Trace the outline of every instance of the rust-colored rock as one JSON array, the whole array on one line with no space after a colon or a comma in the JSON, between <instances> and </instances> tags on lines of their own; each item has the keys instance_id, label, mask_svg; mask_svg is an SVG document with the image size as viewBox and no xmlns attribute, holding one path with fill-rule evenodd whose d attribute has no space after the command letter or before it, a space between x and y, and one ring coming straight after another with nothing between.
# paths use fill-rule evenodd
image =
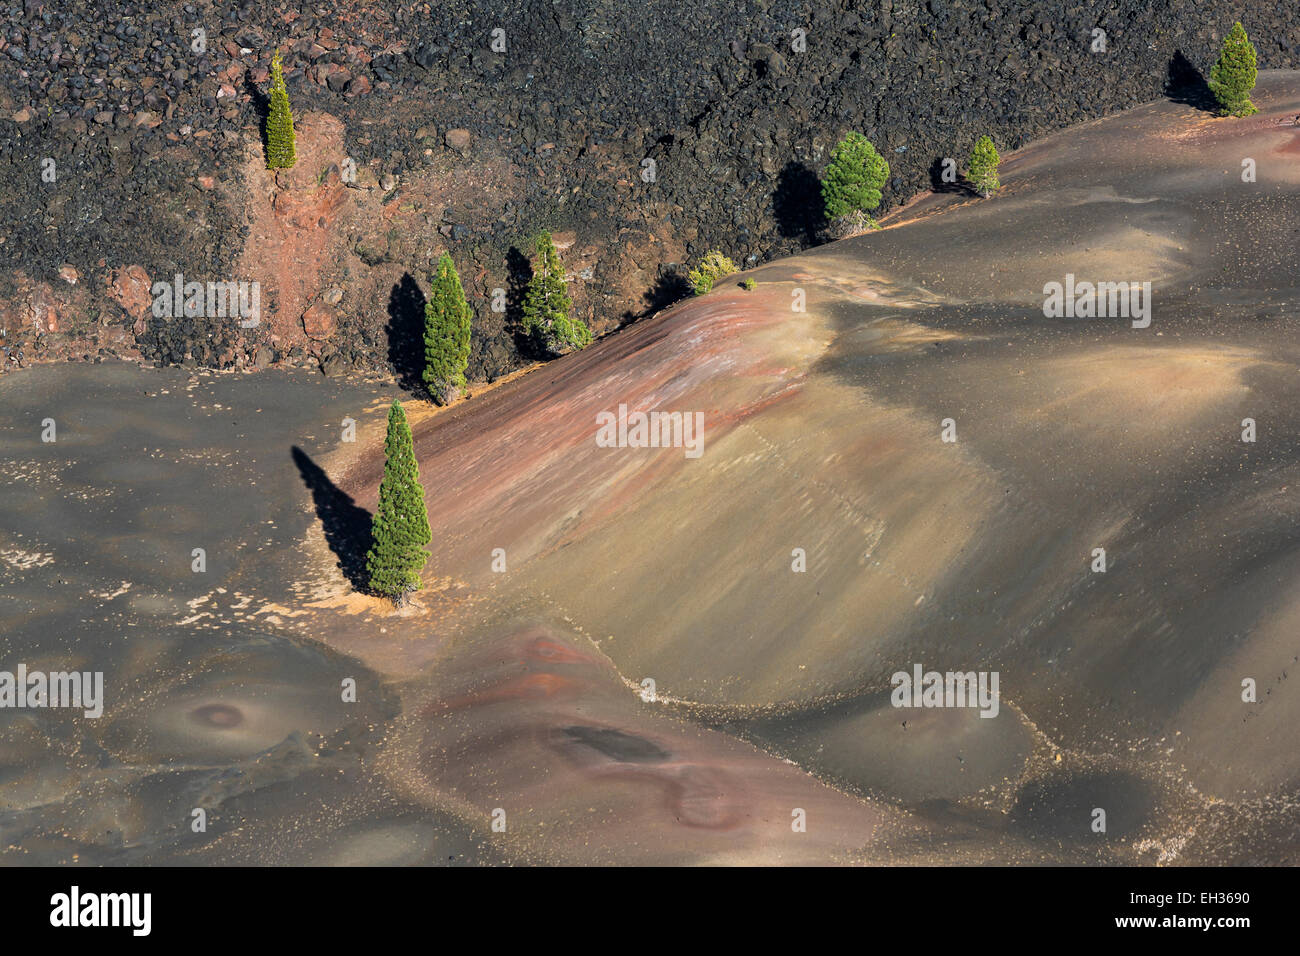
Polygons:
<instances>
[{"instance_id":1,"label":"rust-colored rock","mask_svg":"<svg viewBox=\"0 0 1300 956\"><path fill-rule=\"evenodd\" d=\"M468 129L458 128L449 130L445 133L445 141L447 146L462 153L467 152L472 142L472 135Z\"/></svg>"},{"instance_id":2,"label":"rust-colored rock","mask_svg":"<svg viewBox=\"0 0 1300 956\"><path fill-rule=\"evenodd\" d=\"M121 269L114 270L110 278L108 294L115 301L133 318L142 319L146 316L152 303L151 286L150 278L144 268L138 265L132 265Z\"/></svg>"},{"instance_id":3,"label":"rust-colored rock","mask_svg":"<svg viewBox=\"0 0 1300 956\"><path fill-rule=\"evenodd\" d=\"M54 333L59 331L59 319L53 290L47 283L41 283L30 292L26 300L26 308L23 320L24 326L29 326L39 333Z\"/></svg>"},{"instance_id":4,"label":"rust-colored rock","mask_svg":"<svg viewBox=\"0 0 1300 956\"><path fill-rule=\"evenodd\" d=\"M302 317L303 328L309 338L319 341L327 339L337 330L338 320L334 309L319 299L311 304Z\"/></svg>"}]
</instances>

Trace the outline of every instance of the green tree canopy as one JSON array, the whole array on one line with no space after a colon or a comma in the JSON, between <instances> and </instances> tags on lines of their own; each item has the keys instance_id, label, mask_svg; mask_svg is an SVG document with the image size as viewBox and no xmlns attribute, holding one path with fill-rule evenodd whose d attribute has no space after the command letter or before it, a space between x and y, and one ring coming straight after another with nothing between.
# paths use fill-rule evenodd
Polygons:
<instances>
[{"instance_id":1,"label":"green tree canopy","mask_svg":"<svg viewBox=\"0 0 1300 956\"><path fill-rule=\"evenodd\" d=\"M1248 97L1256 85L1257 73L1257 54L1241 22L1237 22L1223 42L1219 57L1210 73L1209 86L1220 106L1219 115L1246 116L1259 112Z\"/></svg>"},{"instance_id":2,"label":"green tree canopy","mask_svg":"<svg viewBox=\"0 0 1300 956\"><path fill-rule=\"evenodd\" d=\"M295 135L292 116L283 75L280 56L277 50L272 59L269 98L269 114L266 122L267 156L268 169L290 169L296 162Z\"/></svg>"},{"instance_id":3,"label":"green tree canopy","mask_svg":"<svg viewBox=\"0 0 1300 956\"><path fill-rule=\"evenodd\" d=\"M702 295L710 291L714 286L717 280L727 275L733 274L738 271L732 260L720 251L714 250L707 253L697 268L690 271L688 276L696 295Z\"/></svg>"},{"instance_id":4,"label":"green tree canopy","mask_svg":"<svg viewBox=\"0 0 1300 956\"><path fill-rule=\"evenodd\" d=\"M998 173L1000 157L990 137L984 134L974 145L969 162L969 181L976 191L986 197L992 192L1000 188Z\"/></svg>"},{"instance_id":5,"label":"green tree canopy","mask_svg":"<svg viewBox=\"0 0 1300 956\"><path fill-rule=\"evenodd\" d=\"M450 401L456 391L466 387L465 373L470 355L472 310L466 300L463 287L450 254L444 253L440 258L425 311L425 327L424 338L425 360L423 379L432 397L440 404Z\"/></svg>"},{"instance_id":6,"label":"green tree canopy","mask_svg":"<svg viewBox=\"0 0 1300 956\"><path fill-rule=\"evenodd\" d=\"M881 191L889 175L889 164L861 133L850 132L831 150L831 158L822 178L822 195L826 214L829 219L835 219L857 212L867 213L878 207L881 201Z\"/></svg>"},{"instance_id":7,"label":"green tree canopy","mask_svg":"<svg viewBox=\"0 0 1300 956\"><path fill-rule=\"evenodd\" d=\"M550 232L542 231L536 239L536 257L533 263L533 274L527 288L522 309L524 330L539 348L554 354L559 354L584 347L592 341L591 333L582 321L568 317L572 302L567 293L563 269Z\"/></svg>"},{"instance_id":8,"label":"green tree canopy","mask_svg":"<svg viewBox=\"0 0 1300 956\"><path fill-rule=\"evenodd\" d=\"M377 507L372 522L372 543L367 556L367 566L371 590L389 596L400 605L409 593L421 588L420 574L428 558L425 548L431 540L431 531L410 430L401 401L394 400L389 411L385 444L386 458Z\"/></svg>"}]
</instances>

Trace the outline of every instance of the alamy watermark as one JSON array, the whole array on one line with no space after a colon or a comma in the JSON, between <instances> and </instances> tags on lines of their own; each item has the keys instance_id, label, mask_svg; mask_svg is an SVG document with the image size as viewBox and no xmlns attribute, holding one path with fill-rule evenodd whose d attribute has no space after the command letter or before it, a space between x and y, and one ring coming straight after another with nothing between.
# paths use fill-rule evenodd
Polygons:
<instances>
[{"instance_id":1,"label":"alamy watermark","mask_svg":"<svg viewBox=\"0 0 1300 956\"><path fill-rule=\"evenodd\" d=\"M103 672L96 672L28 671L27 665L19 663L16 672L0 671L0 708L66 708L83 709L85 717L93 719L101 717L103 712Z\"/></svg>"},{"instance_id":2,"label":"alamy watermark","mask_svg":"<svg viewBox=\"0 0 1300 956\"><path fill-rule=\"evenodd\" d=\"M213 318L240 317L240 327L251 328L260 325L260 284L256 281L186 282L182 274L177 273L171 283L161 281L153 283L151 290L153 296L152 313L156 318L200 317Z\"/></svg>"},{"instance_id":3,"label":"alamy watermark","mask_svg":"<svg viewBox=\"0 0 1300 956\"><path fill-rule=\"evenodd\" d=\"M1066 318L1115 317L1132 318L1132 328L1148 328L1151 322L1151 282L1076 282L1074 274L1068 273L1063 284L1052 280L1044 285L1043 293L1046 297L1043 306L1043 316L1050 318Z\"/></svg>"},{"instance_id":4,"label":"alamy watermark","mask_svg":"<svg viewBox=\"0 0 1300 956\"><path fill-rule=\"evenodd\" d=\"M79 886L73 885L68 893L56 893L51 898L50 926L58 928L99 927L130 928L135 937L149 936L151 930L151 908L152 896L150 892L110 893L81 892Z\"/></svg>"},{"instance_id":5,"label":"alamy watermark","mask_svg":"<svg viewBox=\"0 0 1300 956\"><path fill-rule=\"evenodd\" d=\"M684 448L686 459L698 458L702 455L704 422L703 412L628 412L626 404L619 404L617 412L601 411L596 416L596 445L602 448Z\"/></svg>"},{"instance_id":6,"label":"alamy watermark","mask_svg":"<svg viewBox=\"0 0 1300 956\"><path fill-rule=\"evenodd\" d=\"M997 717L1000 708L999 685L999 671L941 672L934 671L924 672L920 663L914 665L911 674L903 671L895 672L890 679L894 689L891 694L891 704L897 708L935 708L978 707L982 718Z\"/></svg>"}]
</instances>

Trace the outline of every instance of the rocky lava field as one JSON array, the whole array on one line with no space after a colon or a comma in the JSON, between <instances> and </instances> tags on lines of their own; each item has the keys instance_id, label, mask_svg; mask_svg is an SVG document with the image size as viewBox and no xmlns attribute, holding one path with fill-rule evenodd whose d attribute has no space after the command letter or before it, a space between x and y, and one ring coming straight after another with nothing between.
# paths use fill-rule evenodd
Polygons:
<instances>
[{"instance_id":1,"label":"rocky lava field","mask_svg":"<svg viewBox=\"0 0 1300 956\"><path fill-rule=\"evenodd\" d=\"M141 359L155 364L227 369L298 365L336 376L354 372L408 380L431 265L445 249L456 259L475 311L471 382L489 382L535 358L519 343L517 310L531 234L543 227L555 231L581 318L604 333L681 298L684 271L714 247L747 268L816 244L823 233L816 182L831 145L849 129L866 133L892 164L884 211L934 186L944 157L963 157L984 132L1003 148L1173 92L1196 99L1226 27L1241 17L1258 47L1260 68L1300 67L1300 25L1290 4L1231 2L1209 11L1190 0L1008 3L1001 0L832 0L826 3L732 0L382 3L330 0L288 9L254 4L26 2L9 4L0 34L0 326L10 356L31 362ZM264 319L254 330L212 319L156 319L148 311L148 283L179 274L201 281L259 281ZM299 128L299 165L277 181L262 168L261 141L269 61L281 49ZM490 307L496 289L508 294L504 313Z\"/></svg>"}]
</instances>

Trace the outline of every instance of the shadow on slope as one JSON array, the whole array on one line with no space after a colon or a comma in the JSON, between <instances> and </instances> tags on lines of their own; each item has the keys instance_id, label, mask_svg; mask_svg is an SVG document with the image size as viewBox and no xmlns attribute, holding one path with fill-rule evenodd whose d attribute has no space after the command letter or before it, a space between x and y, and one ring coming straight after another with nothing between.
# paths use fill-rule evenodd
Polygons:
<instances>
[{"instance_id":1,"label":"shadow on slope","mask_svg":"<svg viewBox=\"0 0 1300 956\"><path fill-rule=\"evenodd\" d=\"M1203 75L1186 57L1181 50L1176 50L1168 68L1168 76L1165 89L1172 101L1210 112L1217 111L1217 102Z\"/></svg>"},{"instance_id":2,"label":"shadow on slope","mask_svg":"<svg viewBox=\"0 0 1300 956\"><path fill-rule=\"evenodd\" d=\"M359 591L367 590L366 557L371 544L371 514L354 504L353 498L340 490L307 454L295 445L290 453L304 483L311 492L316 513L321 523L329 547L338 559L338 566L351 585Z\"/></svg>"}]
</instances>

